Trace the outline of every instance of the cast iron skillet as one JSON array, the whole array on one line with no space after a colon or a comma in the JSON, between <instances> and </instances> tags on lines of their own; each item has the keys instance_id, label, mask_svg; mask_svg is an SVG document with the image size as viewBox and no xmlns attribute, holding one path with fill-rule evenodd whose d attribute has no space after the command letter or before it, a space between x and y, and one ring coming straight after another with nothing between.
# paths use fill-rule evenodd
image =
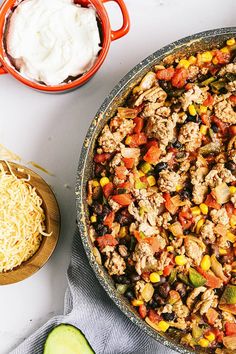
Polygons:
<instances>
[{"instance_id":1,"label":"cast iron skillet","mask_svg":"<svg viewBox=\"0 0 236 354\"><path fill-rule=\"evenodd\" d=\"M134 86L136 86L145 74L152 69L154 65L158 64L165 58L170 55L174 57L182 56L185 54L190 55L202 50L212 49L218 47L223 46L227 39L236 36L236 27L230 27L202 32L177 41L157 51L149 56L133 68L116 86L107 97L98 111L90 126L82 148L77 174L76 191L77 220L83 244L90 263L100 283L111 298L124 314L149 335L166 346L183 354L198 353L206 353L211 352L207 349L200 349L194 351L183 346L178 343L178 334L174 333L170 334L162 334L158 333L148 325L145 321L141 319L137 313L125 298L116 291L113 281L103 266L98 264L93 253L93 245L88 233L89 215L86 199L86 189L87 181L91 179L92 171L94 149L95 143L102 129L109 119L115 114L117 107L122 105Z\"/></svg>"}]
</instances>

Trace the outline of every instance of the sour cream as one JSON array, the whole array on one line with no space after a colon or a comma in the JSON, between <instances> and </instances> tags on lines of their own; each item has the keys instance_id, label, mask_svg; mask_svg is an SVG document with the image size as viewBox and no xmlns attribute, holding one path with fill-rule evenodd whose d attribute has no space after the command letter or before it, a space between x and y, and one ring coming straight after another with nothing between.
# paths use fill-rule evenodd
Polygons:
<instances>
[{"instance_id":1,"label":"sour cream","mask_svg":"<svg viewBox=\"0 0 236 354\"><path fill-rule=\"evenodd\" d=\"M23 0L17 7L10 17L6 36L7 50L8 55L12 58L14 64L23 76L35 81L44 83L51 86L61 84L70 77L75 77L88 71L92 66L97 58L101 43L96 16L96 11L92 8L84 8L76 4L71 0Z\"/></svg>"}]
</instances>

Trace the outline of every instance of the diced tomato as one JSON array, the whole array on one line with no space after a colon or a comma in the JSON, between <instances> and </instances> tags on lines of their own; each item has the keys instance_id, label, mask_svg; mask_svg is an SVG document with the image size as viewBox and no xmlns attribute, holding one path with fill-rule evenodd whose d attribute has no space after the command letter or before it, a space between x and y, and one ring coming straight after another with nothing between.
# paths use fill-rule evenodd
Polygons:
<instances>
[{"instance_id":1,"label":"diced tomato","mask_svg":"<svg viewBox=\"0 0 236 354\"><path fill-rule=\"evenodd\" d=\"M155 237L148 237L144 239L144 243L145 242L151 245L152 249L154 253L159 252L161 247L160 246L160 241Z\"/></svg>"},{"instance_id":2,"label":"diced tomato","mask_svg":"<svg viewBox=\"0 0 236 354\"><path fill-rule=\"evenodd\" d=\"M144 160L145 161L151 164L153 164L157 163L160 157L161 153L160 149L158 148L160 147L151 146L148 150L146 154L145 154L143 158Z\"/></svg>"},{"instance_id":3,"label":"diced tomato","mask_svg":"<svg viewBox=\"0 0 236 354\"><path fill-rule=\"evenodd\" d=\"M203 113L202 115L201 113L201 117L202 123L209 127L210 126L210 122L209 118L207 114Z\"/></svg>"},{"instance_id":4,"label":"diced tomato","mask_svg":"<svg viewBox=\"0 0 236 354\"><path fill-rule=\"evenodd\" d=\"M104 154L96 154L94 157L94 161L97 163L101 163L105 162L110 159L111 155L112 154L106 153L102 153Z\"/></svg>"},{"instance_id":5,"label":"diced tomato","mask_svg":"<svg viewBox=\"0 0 236 354\"><path fill-rule=\"evenodd\" d=\"M213 96L209 93L208 92L207 97L203 103L203 105L208 107L213 105L214 101L214 100Z\"/></svg>"},{"instance_id":6,"label":"diced tomato","mask_svg":"<svg viewBox=\"0 0 236 354\"><path fill-rule=\"evenodd\" d=\"M228 129L227 125L222 121L215 116L211 116L211 121L215 123L220 130L223 135L225 135L227 133Z\"/></svg>"},{"instance_id":7,"label":"diced tomato","mask_svg":"<svg viewBox=\"0 0 236 354\"><path fill-rule=\"evenodd\" d=\"M103 222L103 224L109 227L110 228L111 228L115 218L115 212L113 211L111 211L105 218Z\"/></svg>"},{"instance_id":8,"label":"diced tomato","mask_svg":"<svg viewBox=\"0 0 236 354\"><path fill-rule=\"evenodd\" d=\"M219 315L219 314L215 309L211 308L207 311L206 316L207 320L210 325L214 325L215 322Z\"/></svg>"},{"instance_id":9,"label":"diced tomato","mask_svg":"<svg viewBox=\"0 0 236 354\"><path fill-rule=\"evenodd\" d=\"M147 309L145 304L141 304L143 305L140 305L138 311L141 318L144 319L147 315Z\"/></svg>"},{"instance_id":10,"label":"diced tomato","mask_svg":"<svg viewBox=\"0 0 236 354\"><path fill-rule=\"evenodd\" d=\"M175 206L171 200L171 197L169 193L165 192L164 194L163 192L163 198L165 199L165 203L164 204L166 209L173 215L177 212L178 208L176 205Z\"/></svg>"},{"instance_id":11,"label":"diced tomato","mask_svg":"<svg viewBox=\"0 0 236 354\"><path fill-rule=\"evenodd\" d=\"M178 217L182 227L184 230L189 229L193 222L193 217L190 208L186 208L186 207L179 212Z\"/></svg>"},{"instance_id":12,"label":"diced tomato","mask_svg":"<svg viewBox=\"0 0 236 354\"><path fill-rule=\"evenodd\" d=\"M153 146L158 148L159 146L158 141L156 140L149 140L146 144L145 149L146 147L146 151L148 151L149 148Z\"/></svg>"},{"instance_id":13,"label":"diced tomato","mask_svg":"<svg viewBox=\"0 0 236 354\"><path fill-rule=\"evenodd\" d=\"M134 165L135 159L133 158L123 158L122 160L124 163L126 168L128 169L132 169Z\"/></svg>"},{"instance_id":14,"label":"diced tomato","mask_svg":"<svg viewBox=\"0 0 236 354\"><path fill-rule=\"evenodd\" d=\"M163 270L163 276L165 277L169 276L174 266L170 264L166 266L165 266Z\"/></svg>"},{"instance_id":15,"label":"diced tomato","mask_svg":"<svg viewBox=\"0 0 236 354\"><path fill-rule=\"evenodd\" d=\"M225 64L229 62L230 60L230 55L229 53L225 53L219 50L216 50L215 52L215 56L218 61L219 64Z\"/></svg>"},{"instance_id":16,"label":"diced tomato","mask_svg":"<svg viewBox=\"0 0 236 354\"><path fill-rule=\"evenodd\" d=\"M208 193L206 200L205 199L205 203L208 207L212 207L211 208L219 210L221 207L222 206L218 203L217 202L214 198L211 193L209 195Z\"/></svg>"},{"instance_id":17,"label":"diced tomato","mask_svg":"<svg viewBox=\"0 0 236 354\"><path fill-rule=\"evenodd\" d=\"M109 234L105 234L105 235L99 237L98 236L96 240L98 244L98 247L101 249L105 248L107 246L116 246L118 243L118 241L114 238L115 237Z\"/></svg>"},{"instance_id":18,"label":"diced tomato","mask_svg":"<svg viewBox=\"0 0 236 354\"><path fill-rule=\"evenodd\" d=\"M148 183L147 176L142 176L141 178L140 176L140 181L148 185Z\"/></svg>"},{"instance_id":19,"label":"diced tomato","mask_svg":"<svg viewBox=\"0 0 236 354\"><path fill-rule=\"evenodd\" d=\"M188 75L188 71L184 68L177 68L172 78L172 85L177 88L182 88L186 83Z\"/></svg>"},{"instance_id":20,"label":"diced tomato","mask_svg":"<svg viewBox=\"0 0 236 354\"><path fill-rule=\"evenodd\" d=\"M236 104L236 95L231 95L229 98L229 99L232 103Z\"/></svg>"},{"instance_id":21,"label":"diced tomato","mask_svg":"<svg viewBox=\"0 0 236 354\"><path fill-rule=\"evenodd\" d=\"M225 208L229 218L231 218L232 215L236 215L236 208L234 208L234 206L232 202L229 202L225 204Z\"/></svg>"},{"instance_id":22,"label":"diced tomato","mask_svg":"<svg viewBox=\"0 0 236 354\"><path fill-rule=\"evenodd\" d=\"M225 323L225 328L226 336L236 335L236 323L225 322L227 323Z\"/></svg>"},{"instance_id":23,"label":"diced tomato","mask_svg":"<svg viewBox=\"0 0 236 354\"><path fill-rule=\"evenodd\" d=\"M176 70L172 67L169 67L165 69L158 70L156 74L157 78L157 79L166 81L170 81L174 75L175 71Z\"/></svg>"},{"instance_id":24,"label":"diced tomato","mask_svg":"<svg viewBox=\"0 0 236 354\"><path fill-rule=\"evenodd\" d=\"M235 136L236 134L236 125L233 125L229 127L229 132L231 136Z\"/></svg>"},{"instance_id":25,"label":"diced tomato","mask_svg":"<svg viewBox=\"0 0 236 354\"><path fill-rule=\"evenodd\" d=\"M125 166L117 166L115 169L115 174L119 179L124 180L126 179L126 174L127 170Z\"/></svg>"},{"instance_id":26,"label":"diced tomato","mask_svg":"<svg viewBox=\"0 0 236 354\"><path fill-rule=\"evenodd\" d=\"M216 288L220 288L223 284L222 280L214 275L206 272L207 271L202 270L202 268L201 267L197 267L197 270L207 281L205 285L209 287L214 289Z\"/></svg>"},{"instance_id":27,"label":"diced tomato","mask_svg":"<svg viewBox=\"0 0 236 354\"><path fill-rule=\"evenodd\" d=\"M112 193L114 189L114 186L112 182L110 182L104 186L103 189L103 193L106 199L108 199L108 198Z\"/></svg>"},{"instance_id":28,"label":"diced tomato","mask_svg":"<svg viewBox=\"0 0 236 354\"><path fill-rule=\"evenodd\" d=\"M132 200L132 198L130 194L116 194L118 195L113 195L112 198L113 200L122 206L127 206L131 204Z\"/></svg>"},{"instance_id":29,"label":"diced tomato","mask_svg":"<svg viewBox=\"0 0 236 354\"><path fill-rule=\"evenodd\" d=\"M134 132L138 134L139 133L142 131L144 125L144 121L143 118L139 117L135 117L137 118L133 118L135 119L133 120L135 124L134 131Z\"/></svg>"},{"instance_id":30,"label":"diced tomato","mask_svg":"<svg viewBox=\"0 0 236 354\"><path fill-rule=\"evenodd\" d=\"M150 309L148 315L149 318L151 322L155 323L159 323L161 320L161 316L156 313L158 312L154 311L156 310Z\"/></svg>"},{"instance_id":31,"label":"diced tomato","mask_svg":"<svg viewBox=\"0 0 236 354\"><path fill-rule=\"evenodd\" d=\"M217 344L218 343L222 343L224 336L224 332L216 328L212 329L211 332L213 332L215 335Z\"/></svg>"},{"instance_id":32,"label":"diced tomato","mask_svg":"<svg viewBox=\"0 0 236 354\"><path fill-rule=\"evenodd\" d=\"M143 145L147 143L147 137L145 133L142 132L138 134L134 134L127 137L128 143L125 143L131 147L137 147L141 145Z\"/></svg>"}]
</instances>

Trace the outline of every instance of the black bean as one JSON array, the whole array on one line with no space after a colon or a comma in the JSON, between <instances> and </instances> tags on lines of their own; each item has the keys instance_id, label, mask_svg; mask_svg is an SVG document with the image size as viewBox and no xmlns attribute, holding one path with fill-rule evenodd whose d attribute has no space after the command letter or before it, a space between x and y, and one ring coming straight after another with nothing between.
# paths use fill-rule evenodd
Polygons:
<instances>
[{"instance_id":1,"label":"black bean","mask_svg":"<svg viewBox=\"0 0 236 354\"><path fill-rule=\"evenodd\" d=\"M136 273L131 273L130 275L130 279L132 282L136 282L140 280L140 275L139 274L135 272Z\"/></svg>"},{"instance_id":2,"label":"black bean","mask_svg":"<svg viewBox=\"0 0 236 354\"><path fill-rule=\"evenodd\" d=\"M183 146L177 139L172 145L174 148L181 149Z\"/></svg>"},{"instance_id":3,"label":"black bean","mask_svg":"<svg viewBox=\"0 0 236 354\"><path fill-rule=\"evenodd\" d=\"M166 162L162 162L158 163L155 167L155 172L158 174L163 170L167 168L168 166Z\"/></svg>"},{"instance_id":4,"label":"black bean","mask_svg":"<svg viewBox=\"0 0 236 354\"><path fill-rule=\"evenodd\" d=\"M191 189L189 188L185 188L180 192L180 196L182 200L188 199L189 200L191 199L192 195Z\"/></svg>"},{"instance_id":5,"label":"black bean","mask_svg":"<svg viewBox=\"0 0 236 354\"><path fill-rule=\"evenodd\" d=\"M96 177L100 177L104 175L104 177L106 173L106 169L103 165L99 164L95 164L94 173Z\"/></svg>"},{"instance_id":6,"label":"black bean","mask_svg":"<svg viewBox=\"0 0 236 354\"><path fill-rule=\"evenodd\" d=\"M214 123L211 124L211 130L212 128L213 132L217 133L219 129L217 125Z\"/></svg>"},{"instance_id":7,"label":"black bean","mask_svg":"<svg viewBox=\"0 0 236 354\"><path fill-rule=\"evenodd\" d=\"M158 303L156 301L152 300L149 302L149 307L153 309L156 309L158 307Z\"/></svg>"},{"instance_id":8,"label":"black bean","mask_svg":"<svg viewBox=\"0 0 236 354\"><path fill-rule=\"evenodd\" d=\"M157 289L157 291L162 298L166 299L168 296L170 290L170 286L167 282L165 283L164 283L160 285L159 286Z\"/></svg>"},{"instance_id":9,"label":"black bean","mask_svg":"<svg viewBox=\"0 0 236 354\"><path fill-rule=\"evenodd\" d=\"M175 319L175 315L173 311L172 313L162 313L162 316L165 321L173 321Z\"/></svg>"},{"instance_id":10,"label":"black bean","mask_svg":"<svg viewBox=\"0 0 236 354\"><path fill-rule=\"evenodd\" d=\"M116 215L116 216L115 220L122 226L124 226L129 225L130 221L129 218L121 213L118 212Z\"/></svg>"},{"instance_id":11,"label":"black bean","mask_svg":"<svg viewBox=\"0 0 236 354\"><path fill-rule=\"evenodd\" d=\"M188 235L190 232L190 230L188 229L184 230L183 233L184 235Z\"/></svg>"},{"instance_id":12,"label":"black bean","mask_svg":"<svg viewBox=\"0 0 236 354\"><path fill-rule=\"evenodd\" d=\"M134 292L132 289L128 288L125 293L124 295L128 298L127 299L131 300L135 297Z\"/></svg>"},{"instance_id":13,"label":"black bean","mask_svg":"<svg viewBox=\"0 0 236 354\"><path fill-rule=\"evenodd\" d=\"M220 263L222 263L231 264L234 260L234 255L232 254L226 254L228 255L221 256L220 259Z\"/></svg>"},{"instance_id":14,"label":"black bean","mask_svg":"<svg viewBox=\"0 0 236 354\"><path fill-rule=\"evenodd\" d=\"M116 283L120 284L124 284L128 285L130 284L130 280L125 276L123 275L118 276L120 275L114 275L113 278Z\"/></svg>"},{"instance_id":15,"label":"black bean","mask_svg":"<svg viewBox=\"0 0 236 354\"><path fill-rule=\"evenodd\" d=\"M181 282L176 282L178 283L175 283L174 287L176 291L180 294L181 297L184 297L186 294L186 285Z\"/></svg>"},{"instance_id":16,"label":"black bean","mask_svg":"<svg viewBox=\"0 0 236 354\"><path fill-rule=\"evenodd\" d=\"M108 227L103 225L104 224L99 223L97 224L95 224L95 229L99 236L101 236L109 233L109 229Z\"/></svg>"},{"instance_id":17,"label":"black bean","mask_svg":"<svg viewBox=\"0 0 236 354\"><path fill-rule=\"evenodd\" d=\"M236 168L236 164L232 161L228 161L225 165L226 168L233 172L235 172Z\"/></svg>"},{"instance_id":18,"label":"black bean","mask_svg":"<svg viewBox=\"0 0 236 354\"><path fill-rule=\"evenodd\" d=\"M94 201L91 207L92 212L98 215L101 215L103 211L103 205L98 202L99 201Z\"/></svg>"},{"instance_id":19,"label":"black bean","mask_svg":"<svg viewBox=\"0 0 236 354\"><path fill-rule=\"evenodd\" d=\"M166 301L156 293L154 293L153 298L153 299L157 304L158 306L162 306L166 304Z\"/></svg>"},{"instance_id":20,"label":"black bean","mask_svg":"<svg viewBox=\"0 0 236 354\"><path fill-rule=\"evenodd\" d=\"M197 120L197 116L193 116L189 114L188 115L185 121L186 123L189 122L195 122L196 124Z\"/></svg>"}]
</instances>

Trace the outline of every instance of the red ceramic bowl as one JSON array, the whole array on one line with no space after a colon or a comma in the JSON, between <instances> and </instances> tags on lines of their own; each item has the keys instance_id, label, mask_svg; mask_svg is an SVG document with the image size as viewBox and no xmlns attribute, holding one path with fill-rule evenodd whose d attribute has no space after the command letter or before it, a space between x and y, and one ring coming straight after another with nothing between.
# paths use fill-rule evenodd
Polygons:
<instances>
[{"instance_id":1,"label":"red ceramic bowl","mask_svg":"<svg viewBox=\"0 0 236 354\"><path fill-rule=\"evenodd\" d=\"M11 11L20 3L16 0L5 0L0 8L0 61L2 65L0 68L0 74L9 73L16 79L22 83L34 89L50 93L65 92L77 88L85 83L95 74L102 64L106 57L111 43L111 41L118 39L128 33L130 24L128 12L123 0L75 0L75 3L79 4L85 7L89 5L93 6L96 10L101 27L101 38L102 36L101 50L96 61L91 69L78 78L68 83L63 83L59 85L49 86L32 81L22 76L11 64L7 56L4 46L4 35L6 19ZM109 1L114 1L119 5L123 18L123 22L122 27L118 30L112 31L111 26L107 12L103 4Z\"/></svg>"}]
</instances>

